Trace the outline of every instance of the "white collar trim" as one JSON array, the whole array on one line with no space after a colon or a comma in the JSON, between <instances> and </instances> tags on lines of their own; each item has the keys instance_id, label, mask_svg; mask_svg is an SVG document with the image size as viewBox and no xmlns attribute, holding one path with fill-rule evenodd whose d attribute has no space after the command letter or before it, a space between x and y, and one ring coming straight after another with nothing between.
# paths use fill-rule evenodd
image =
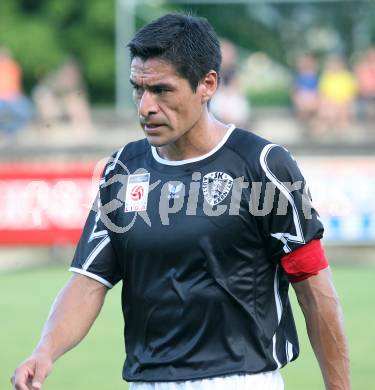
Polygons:
<instances>
[{"instance_id":1,"label":"white collar trim","mask_svg":"<svg viewBox=\"0 0 375 390\"><path fill-rule=\"evenodd\" d=\"M231 124L229 128L222 139L212 150L205 154L197 157L183 160L167 160L159 156L156 147L152 146L151 147L152 154L155 160L160 163L162 164L174 166L182 165L191 163L203 160L209 157L218 151L226 142L236 127L234 124Z\"/></svg>"}]
</instances>

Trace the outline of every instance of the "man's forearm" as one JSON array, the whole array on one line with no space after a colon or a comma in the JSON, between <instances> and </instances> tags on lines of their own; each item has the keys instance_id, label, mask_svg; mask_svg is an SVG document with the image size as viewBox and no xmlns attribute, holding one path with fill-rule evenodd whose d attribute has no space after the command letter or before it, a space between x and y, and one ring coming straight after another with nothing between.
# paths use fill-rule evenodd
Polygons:
<instances>
[{"instance_id":1,"label":"man's forearm","mask_svg":"<svg viewBox=\"0 0 375 390\"><path fill-rule=\"evenodd\" d=\"M56 299L52 307L48 318L43 330L41 338L34 352L46 354L54 361L81 341L87 333L99 313L104 301L107 288L94 280L81 275L73 275L67 284L59 294Z\"/></svg>"},{"instance_id":2,"label":"man's forearm","mask_svg":"<svg viewBox=\"0 0 375 390\"><path fill-rule=\"evenodd\" d=\"M327 390L347 390L351 389L350 378L349 353L344 328L342 313L337 295L331 282L330 269L320 271L319 275L312 277L305 281L294 284L298 300L304 314L309 338L322 372L325 384Z\"/></svg>"}]
</instances>

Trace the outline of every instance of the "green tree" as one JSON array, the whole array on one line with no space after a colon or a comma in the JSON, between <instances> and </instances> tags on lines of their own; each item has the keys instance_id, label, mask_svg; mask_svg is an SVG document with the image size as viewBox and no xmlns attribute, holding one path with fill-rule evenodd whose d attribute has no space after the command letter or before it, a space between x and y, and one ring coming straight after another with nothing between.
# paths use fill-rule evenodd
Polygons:
<instances>
[{"instance_id":1,"label":"green tree","mask_svg":"<svg viewBox=\"0 0 375 390\"><path fill-rule=\"evenodd\" d=\"M66 0L0 0L0 45L10 48L24 70L25 87L27 92L36 84L39 79L62 63L67 56L73 56L77 58L81 66L84 77L88 84L91 98L94 102L113 101L115 68L114 57L114 1L92 0L88 1Z\"/></svg>"},{"instance_id":2,"label":"green tree","mask_svg":"<svg viewBox=\"0 0 375 390\"><path fill-rule=\"evenodd\" d=\"M25 89L28 93L39 79L62 63L67 56L74 56L78 59L89 88L90 97L93 102L114 102L115 70L114 34L115 26L115 0L0 0L0 45L9 47L24 70ZM221 36L229 39L250 51L262 51L281 63L291 66L293 57L298 51L311 49L315 31L322 30L329 31L338 38L330 49L344 54L347 58L356 50L375 40L375 2L362 0L333 3L310 3L306 2L277 4L273 3L231 4L220 5L206 4L200 5L171 1L144 2L137 7L137 27L170 10L190 10L199 15L207 17ZM329 50L313 47L323 57Z\"/></svg>"}]
</instances>

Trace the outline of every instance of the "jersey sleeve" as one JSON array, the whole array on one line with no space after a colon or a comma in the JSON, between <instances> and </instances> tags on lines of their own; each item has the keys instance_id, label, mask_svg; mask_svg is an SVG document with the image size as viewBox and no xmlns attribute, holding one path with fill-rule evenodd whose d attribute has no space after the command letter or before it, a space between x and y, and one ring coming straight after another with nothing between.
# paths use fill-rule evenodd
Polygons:
<instances>
[{"instance_id":1,"label":"jersey sleeve","mask_svg":"<svg viewBox=\"0 0 375 390\"><path fill-rule=\"evenodd\" d=\"M109 288L111 288L122 278L119 263L113 247L110 234L102 216L102 207L105 202L106 197L108 196L104 189L105 177L102 177L98 194L90 211L81 236L71 264L70 271L88 276L100 282Z\"/></svg>"},{"instance_id":2,"label":"jersey sleeve","mask_svg":"<svg viewBox=\"0 0 375 390\"><path fill-rule=\"evenodd\" d=\"M264 147L260 157L260 162L262 170L262 201L265 212L262 218L262 226L269 253L271 258L279 260L286 255L300 248L313 240L322 239L324 229L318 213L313 206L309 188L295 160L285 148L274 144L269 144Z\"/></svg>"}]
</instances>

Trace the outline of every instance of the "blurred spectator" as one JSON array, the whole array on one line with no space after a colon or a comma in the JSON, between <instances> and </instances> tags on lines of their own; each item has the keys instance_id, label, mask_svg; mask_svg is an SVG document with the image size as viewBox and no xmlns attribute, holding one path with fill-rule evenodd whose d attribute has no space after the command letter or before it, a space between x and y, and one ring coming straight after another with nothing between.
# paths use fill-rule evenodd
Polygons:
<instances>
[{"instance_id":1,"label":"blurred spectator","mask_svg":"<svg viewBox=\"0 0 375 390\"><path fill-rule=\"evenodd\" d=\"M92 129L92 125L90 111L83 79L78 65L75 60L70 58L63 63L56 71L49 74L43 79L39 83L33 92L33 96L39 117L44 124L51 126L67 121L71 126L82 134L86 133Z\"/></svg>"},{"instance_id":2,"label":"blurred spectator","mask_svg":"<svg viewBox=\"0 0 375 390\"><path fill-rule=\"evenodd\" d=\"M237 55L235 46L229 41L222 39L220 42L222 58L221 69L221 83L225 85L229 85L235 76L236 72L236 63Z\"/></svg>"},{"instance_id":3,"label":"blurred spectator","mask_svg":"<svg viewBox=\"0 0 375 390\"><path fill-rule=\"evenodd\" d=\"M312 125L316 117L319 105L319 95L318 88L319 84L318 67L315 58L307 53L298 57L296 61L296 72L294 80L294 87L292 93L292 100L298 117L308 125Z\"/></svg>"},{"instance_id":4,"label":"blurred spectator","mask_svg":"<svg viewBox=\"0 0 375 390\"><path fill-rule=\"evenodd\" d=\"M221 72L221 78L219 87L212 100L210 103L210 108L214 115L220 120L226 123L232 123L239 127L247 127L250 117L250 106L245 95L241 90L235 67L237 58L236 47L230 42L222 39L221 44L222 59Z\"/></svg>"},{"instance_id":5,"label":"blurred spectator","mask_svg":"<svg viewBox=\"0 0 375 390\"><path fill-rule=\"evenodd\" d=\"M353 108L357 91L355 78L347 68L342 58L337 56L332 56L327 60L320 79L319 86L320 97L319 112L319 120L317 123L317 130L333 130L337 133L348 128L352 120Z\"/></svg>"},{"instance_id":6,"label":"blurred spectator","mask_svg":"<svg viewBox=\"0 0 375 390\"><path fill-rule=\"evenodd\" d=\"M20 67L17 63L11 56L10 51L6 48L0 47L0 131L8 138L12 137L20 129L31 119L32 112L30 103L26 97L22 93L22 72Z\"/></svg>"},{"instance_id":7,"label":"blurred spectator","mask_svg":"<svg viewBox=\"0 0 375 390\"><path fill-rule=\"evenodd\" d=\"M369 119L373 119L375 116L375 47L371 47L366 51L357 64L355 71L358 85L358 113L361 118Z\"/></svg>"}]
</instances>

